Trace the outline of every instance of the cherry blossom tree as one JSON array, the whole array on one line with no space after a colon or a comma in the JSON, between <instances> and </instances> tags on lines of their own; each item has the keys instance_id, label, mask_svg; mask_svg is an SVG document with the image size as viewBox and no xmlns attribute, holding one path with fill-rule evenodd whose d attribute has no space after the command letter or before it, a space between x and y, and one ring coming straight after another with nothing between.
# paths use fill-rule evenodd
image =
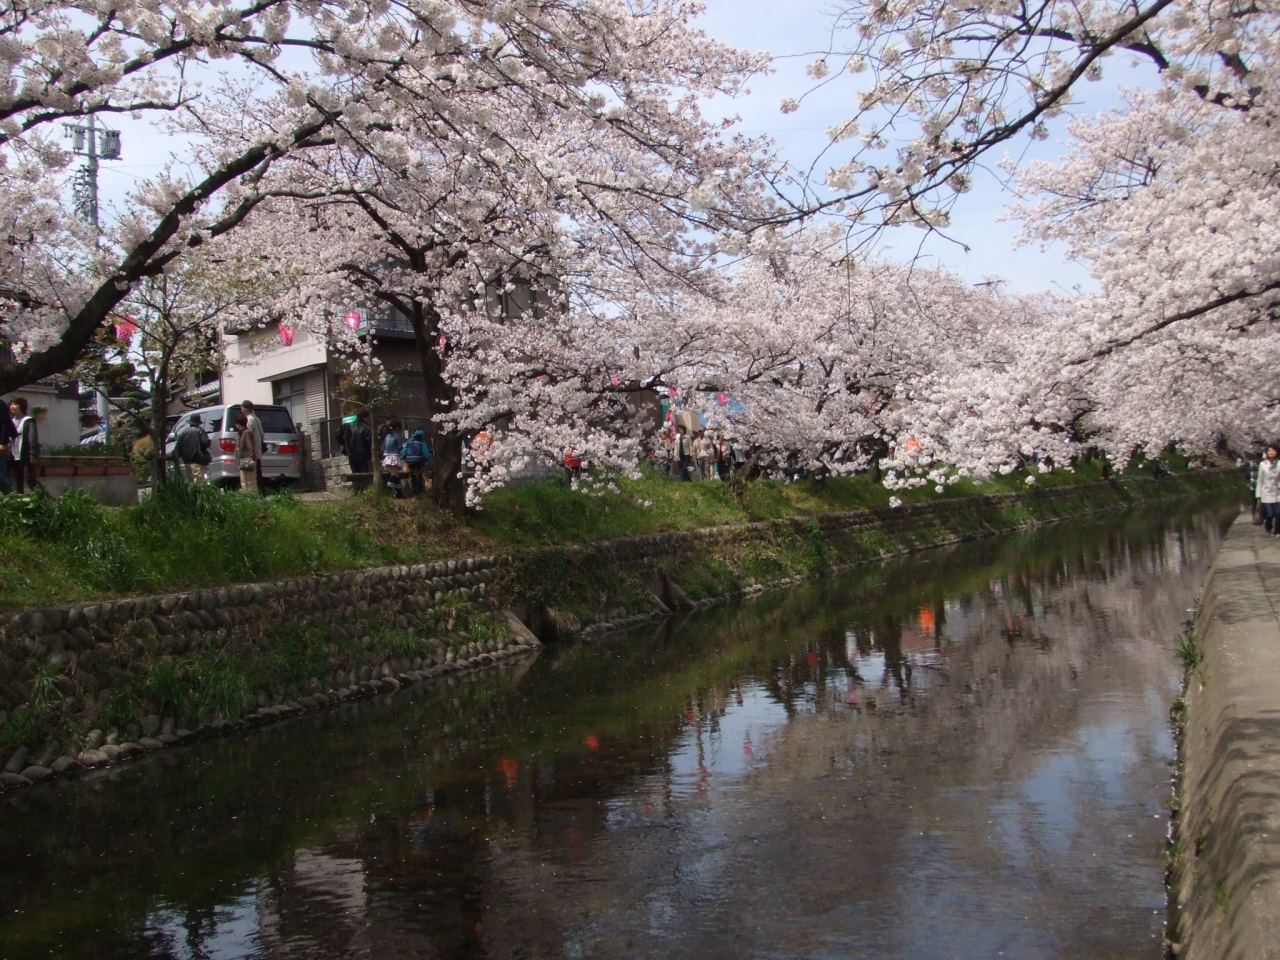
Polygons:
<instances>
[{"instance_id":1,"label":"cherry blossom tree","mask_svg":"<svg viewBox=\"0 0 1280 960\"><path fill-rule=\"evenodd\" d=\"M1246 448L1277 435L1280 392L1272 374L1280 337L1275 321L1280 299L1280 194L1274 157L1280 149L1273 108L1259 99L1247 110L1227 110L1190 90L1130 94L1123 108L1070 125L1074 149L1061 163L1033 163L1018 173L1018 186L1030 200L1020 210L1029 240L1061 240L1073 256L1089 263L1100 290L1078 301L1070 324L1056 340L1064 365L1058 376L1088 384L1093 412L1087 421L1101 445L1121 461L1140 449L1152 455L1173 441L1190 450L1212 450L1220 441Z\"/></svg>"},{"instance_id":2,"label":"cherry blossom tree","mask_svg":"<svg viewBox=\"0 0 1280 960\"><path fill-rule=\"evenodd\" d=\"M337 146L404 168L413 156L405 130L422 140L448 143L475 168L495 169L512 155L501 128L511 118L573 117L587 131L642 138L648 133L635 119L687 114L691 106L658 98L674 83L719 88L757 66L756 60L715 47L714 56L700 56L704 38L683 26L697 8L678 2L627 4L614 0L318 0L256 0L248 4L171 1L101 5L64 1L14 7L0 15L0 59L8 82L0 95L0 220L8 229L0 266L0 340L15 356L0 363L0 391L67 368L132 287L188 251L235 230L265 198L300 192L270 172L282 159ZM138 187L128 208L98 236L65 212L58 200L70 159L57 141L59 123L115 113L156 116L191 144L180 162ZM650 146L675 158L686 144L673 138ZM561 175L549 161L543 171L549 184Z\"/></svg>"},{"instance_id":3,"label":"cherry blossom tree","mask_svg":"<svg viewBox=\"0 0 1280 960\"><path fill-rule=\"evenodd\" d=\"M1100 80L1106 60L1120 54L1151 64L1171 92L1183 91L1228 110L1246 111L1269 100L1274 86L1275 5L1268 3L1199 3L1156 0L1134 3L1115 0L1044 0L1026 5L987 0L958 5L940 0L873 0L847 3L836 18L833 49L810 64L809 75L827 84L846 74L866 74L853 116L830 131L833 161L825 180L836 194L821 205L842 208L855 223L873 215L876 223L944 224L956 194L968 190L973 164L1019 137L1046 138L1046 122L1070 109L1073 93L1082 82ZM783 110L798 109L799 100L784 103Z\"/></svg>"},{"instance_id":4,"label":"cherry blossom tree","mask_svg":"<svg viewBox=\"0 0 1280 960\"><path fill-rule=\"evenodd\" d=\"M1038 297L1010 297L991 284L974 288L948 273L847 254L841 236L828 230L808 230L778 245L766 255L748 256L732 270L719 297L685 297L669 327L675 336L659 378L718 435L759 449L760 464L775 475L842 473L889 468L889 484L944 484L961 475L986 476L1049 456L1068 460L1076 448L1073 424L1081 409L1078 388L1036 376L1033 348L1057 321L1061 307Z\"/></svg>"},{"instance_id":5,"label":"cherry blossom tree","mask_svg":"<svg viewBox=\"0 0 1280 960\"><path fill-rule=\"evenodd\" d=\"M500 92L478 90L447 137L437 135L435 118L406 111L396 142L339 143L290 158L263 180L263 190L275 192L249 219L244 239L259 256L296 275L289 292L274 304L329 338L351 337L332 319L355 306L404 318L413 330L431 419L435 494L442 502L461 510L467 473L473 498L534 458L559 462L570 448L588 464L634 469L641 438L642 410L627 400L654 365L638 348L636 302L708 283L718 235L756 230L774 215L765 190L769 159L761 144L729 135L701 115L699 99L718 93L733 94L762 62L710 41L689 26L690 7L671 5L636 16L613 7L615 38L591 75L592 94L583 108L531 111ZM494 441L464 465L464 437L481 429Z\"/></svg>"},{"instance_id":6,"label":"cherry blossom tree","mask_svg":"<svg viewBox=\"0 0 1280 960\"><path fill-rule=\"evenodd\" d=\"M1089 441L1123 463L1137 450L1155 454L1172 442L1189 450L1255 442L1279 429L1277 392L1270 382L1278 292L1276 181L1279 18L1276 4L1044 0L1026 5L984 0L959 6L938 0L848 2L837 17L833 48L809 65L818 84L847 83L857 90L857 107L830 135L821 187L794 201L797 213L839 213L856 241L870 240L885 226L911 225L944 231L977 166L1018 141L1047 139L1053 118L1072 113L1080 86L1103 79L1106 62L1119 57L1147 66L1155 84L1104 116L1070 120L1071 153L1059 163L1003 162L1020 195L1028 241L1060 241L1091 268L1100 289L1070 306L1048 299L1038 307L1040 329L1023 329L1015 363L961 370L931 384L935 414L967 412L948 429L928 419L909 428L931 436L949 433L948 458L991 470L1006 455L1058 457L1063 436ZM959 441L967 431L976 447L967 455Z\"/></svg>"}]
</instances>

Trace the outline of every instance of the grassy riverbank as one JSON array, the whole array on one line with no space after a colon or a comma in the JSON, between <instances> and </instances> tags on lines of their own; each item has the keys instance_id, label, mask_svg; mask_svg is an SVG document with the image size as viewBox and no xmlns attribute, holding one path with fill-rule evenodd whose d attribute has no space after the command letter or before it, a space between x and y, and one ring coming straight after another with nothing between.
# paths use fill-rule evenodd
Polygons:
<instances>
[{"instance_id":1,"label":"grassy riverbank","mask_svg":"<svg viewBox=\"0 0 1280 960\"><path fill-rule=\"evenodd\" d=\"M572 490L563 480L552 480L492 494L482 512L462 520L447 515L425 502L384 500L376 506L367 495L350 500L304 503L287 495L266 499L185 484L170 484L136 507L102 508L85 496L67 495L53 501L41 496L0 498L0 609L7 610L424 561L467 554L500 553L526 548L823 514L888 505L893 494L867 477L831 478L823 482L675 483L659 475L619 481L616 490L594 495ZM1100 464L1090 463L1073 472L1061 471L1038 476L1033 489L1017 474L980 485L965 480L938 493L929 487L896 494L905 503L1014 491L1027 492L1029 502L1040 492L1098 481ZM1150 467L1136 467L1127 478L1150 476Z\"/></svg>"}]
</instances>

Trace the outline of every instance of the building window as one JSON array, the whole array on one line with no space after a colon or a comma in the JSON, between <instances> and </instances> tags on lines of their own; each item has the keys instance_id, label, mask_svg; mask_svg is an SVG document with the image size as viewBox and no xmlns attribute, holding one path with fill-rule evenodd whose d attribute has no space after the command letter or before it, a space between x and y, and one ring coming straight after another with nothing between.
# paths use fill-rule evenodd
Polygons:
<instances>
[{"instance_id":1,"label":"building window","mask_svg":"<svg viewBox=\"0 0 1280 960\"><path fill-rule=\"evenodd\" d=\"M273 394L275 403L289 410L292 420L299 430L305 429L307 422L306 389L306 375L302 375L280 380L273 382Z\"/></svg>"},{"instance_id":2,"label":"building window","mask_svg":"<svg viewBox=\"0 0 1280 960\"><path fill-rule=\"evenodd\" d=\"M532 314L536 317L535 309L536 301L532 286L526 283L515 283L510 290L503 291L501 295L501 304L503 319L518 319L527 314Z\"/></svg>"}]
</instances>

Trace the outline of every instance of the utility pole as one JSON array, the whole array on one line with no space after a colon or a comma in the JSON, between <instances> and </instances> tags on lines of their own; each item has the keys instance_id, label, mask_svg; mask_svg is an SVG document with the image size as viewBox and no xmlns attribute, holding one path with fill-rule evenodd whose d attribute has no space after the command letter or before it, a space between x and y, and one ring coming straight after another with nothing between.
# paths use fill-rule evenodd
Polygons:
<instances>
[{"instance_id":1,"label":"utility pole","mask_svg":"<svg viewBox=\"0 0 1280 960\"><path fill-rule=\"evenodd\" d=\"M98 244L100 228L98 179L99 159L120 159L120 132L97 127L95 114L90 113L85 124L64 124L66 134L72 141L72 153L86 158L86 164L76 174L72 182L73 200L77 210L93 227L95 248ZM98 414L103 425L104 441L110 443L110 409L106 388L99 386L97 393Z\"/></svg>"}]
</instances>

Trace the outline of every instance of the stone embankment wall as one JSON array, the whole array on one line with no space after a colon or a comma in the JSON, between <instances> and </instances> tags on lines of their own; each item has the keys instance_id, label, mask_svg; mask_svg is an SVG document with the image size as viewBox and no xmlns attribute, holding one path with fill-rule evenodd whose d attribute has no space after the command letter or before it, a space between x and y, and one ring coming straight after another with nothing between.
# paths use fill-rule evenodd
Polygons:
<instances>
[{"instance_id":1,"label":"stone embankment wall","mask_svg":"<svg viewBox=\"0 0 1280 960\"><path fill-rule=\"evenodd\" d=\"M1207 579L1193 633L1204 658L1189 670L1186 696L1177 709L1183 714L1179 770L1171 844L1169 951L1172 956L1192 960L1278 960L1280 956L1280 541L1263 533L1244 515L1234 524Z\"/></svg>"},{"instance_id":2,"label":"stone embankment wall","mask_svg":"<svg viewBox=\"0 0 1280 960\"><path fill-rule=\"evenodd\" d=\"M181 717L148 714L131 730L92 729L81 737L55 739L34 750L22 745L4 757L0 789L104 764L203 735L217 735L327 705L532 652L541 644L520 622L484 599L499 558L474 558L30 611L12 616L0 631L0 717L12 724L54 698L64 707L59 716L93 722L113 691L128 687L137 673L158 662L185 664L205 653L267 648L319 630L347 655L327 675L311 677L289 689L253 692L224 712ZM483 610L502 636L480 642L461 632L422 638L415 657L370 653L369 634L391 624L414 640L425 614L443 605L471 605ZM297 627L281 634L281 623Z\"/></svg>"},{"instance_id":3,"label":"stone embankment wall","mask_svg":"<svg viewBox=\"0 0 1280 960\"><path fill-rule=\"evenodd\" d=\"M808 576L898 553L1162 498L1184 497L1231 482L1229 477L1207 473L1175 481L1088 484L1024 494L939 500L914 505L639 537L415 565L27 611L0 624L0 735L1 789L106 763L201 735L218 735L309 709L529 653L544 639L597 635L665 616L675 609L697 607L795 582ZM266 656L298 658L266 685L197 712L173 685L195 684L212 659L236 663ZM482 625L480 640L454 624Z\"/></svg>"}]
</instances>

